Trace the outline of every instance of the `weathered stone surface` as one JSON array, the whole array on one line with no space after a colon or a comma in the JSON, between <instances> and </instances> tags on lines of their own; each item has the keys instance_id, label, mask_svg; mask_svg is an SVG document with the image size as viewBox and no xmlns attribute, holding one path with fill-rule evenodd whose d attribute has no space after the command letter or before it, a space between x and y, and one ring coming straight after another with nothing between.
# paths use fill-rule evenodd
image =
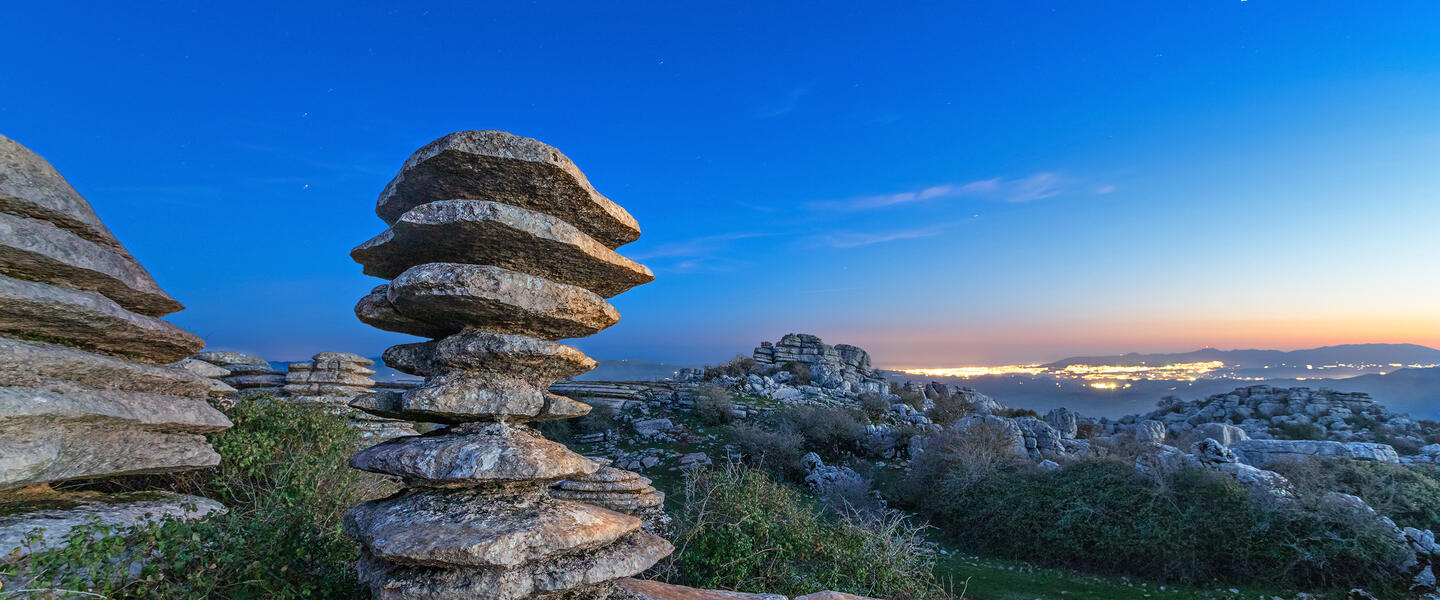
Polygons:
<instances>
[{"instance_id":1,"label":"weathered stone surface","mask_svg":"<svg viewBox=\"0 0 1440 600\"><path fill-rule=\"evenodd\" d=\"M83 349L159 364L171 363L189 356L205 344L200 338L163 320L130 312L100 294L0 276L0 333L23 337L32 337L69 342Z\"/></svg>"},{"instance_id":2,"label":"weathered stone surface","mask_svg":"<svg viewBox=\"0 0 1440 600\"><path fill-rule=\"evenodd\" d=\"M498 496L490 492L470 490L422 490L360 504L346 515L345 533L360 542L372 556L392 563L414 565L489 567L513 567L559 554L600 547L640 528L640 519L584 504L554 500L540 493Z\"/></svg>"},{"instance_id":3,"label":"weathered stone surface","mask_svg":"<svg viewBox=\"0 0 1440 600\"><path fill-rule=\"evenodd\" d=\"M289 366L289 371L286 377L287 384L330 384L342 386L367 387L373 386L374 382L371 378L364 374L324 369L315 369L312 364L294 363Z\"/></svg>"},{"instance_id":4,"label":"weathered stone surface","mask_svg":"<svg viewBox=\"0 0 1440 600\"><path fill-rule=\"evenodd\" d=\"M184 307L163 291L143 267L131 257L106 246L89 241L45 221L0 213L0 273L13 277L75 289L100 293L128 310L150 316L162 316L179 310Z\"/></svg>"},{"instance_id":5,"label":"weathered stone surface","mask_svg":"<svg viewBox=\"0 0 1440 600\"><path fill-rule=\"evenodd\" d=\"M224 397L236 393L236 389L220 380L229 375L229 370L207 362L192 358L187 358L174 365L174 366L206 379L209 386L208 395L212 397Z\"/></svg>"},{"instance_id":6,"label":"weathered stone surface","mask_svg":"<svg viewBox=\"0 0 1440 600\"><path fill-rule=\"evenodd\" d=\"M331 361L339 363L345 363L357 365L363 367L373 365L374 361L370 359L354 353L342 352L323 352L313 356L312 359L316 364L327 363Z\"/></svg>"},{"instance_id":7,"label":"weathered stone surface","mask_svg":"<svg viewBox=\"0 0 1440 600\"><path fill-rule=\"evenodd\" d=\"M354 311L359 320L371 326L382 330L413 335L420 337L441 338L454 332L451 327L433 324L403 315L389 301L389 284L376 287L358 302Z\"/></svg>"},{"instance_id":8,"label":"weathered stone surface","mask_svg":"<svg viewBox=\"0 0 1440 600\"><path fill-rule=\"evenodd\" d=\"M1342 442L1318 440L1243 440L1235 442L1229 446L1244 464L1261 466L1274 461L1285 460L1336 459L1371 460L1382 462L1399 463L1399 458L1394 448L1386 444L1359 442Z\"/></svg>"},{"instance_id":9,"label":"weathered stone surface","mask_svg":"<svg viewBox=\"0 0 1440 600\"><path fill-rule=\"evenodd\" d=\"M541 142L500 131L465 131L450 134L434 141L415 152L379 197L376 213L387 223L393 224L406 212L420 205L438 201L461 199L491 200L555 216L611 248L633 241L641 235L638 224L625 210L594 190L582 172L558 150Z\"/></svg>"},{"instance_id":10,"label":"weathered stone surface","mask_svg":"<svg viewBox=\"0 0 1440 600\"><path fill-rule=\"evenodd\" d=\"M269 363L260 357L232 351L206 351L195 354L193 358L223 367L228 369L233 366L252 365L270 369Z\"/></svg>"},{"instance_id":11,"label":"weathered stone surface","mask_svg":"<svg viewBox=\"0 0 1440 600\"><path fill-rule=\"evenodd\" d=\"M180 368L155 366L87 352L73 348L46 343L0 338L0 386L34 387L53 381L75 382L94 389L144 392L193 397L204 397L210 388L211 381Z\"/></svg>"},{"instance_id":12,"label":"weathered stone surface","mask_svg":"<svg viewBox=\"0 0 1440 600\"><path fill-rule=\"evenodd\" d=\"M457 425L421 436L394 440L360 451L349 461L352 467L367 471L400 477L411 487L468 487L532 482L540 484L590 474L597 468L591 461L523 426L479 423Z\"/></svg>"},{"instance_id":13,"label":"weathered stone surface","mask_svg":"<svg viewBox=\"0 0 1440 600\"><path fill-rule=\"evenodd\" d=\"M368 324L384 329L428 337L442 337L470 329L494 333L526 335L551 340L592 335L620 321L618 311L601 297L587 290L496 267L447 263L432 263L414 267L406 271L384 289L388 307L370 307L373 294L357 306L357 315ZM408 320L422 323L419 327L409 326ZM393 319L391 312L399 315L402 320Z\"/></svg>"},{"instance_id":14,"label":"weathered stone surface","mask_svg":"<svg viewBox=\"0 0 1440 600\"><path fill-rule=\"evenodd\" d=\"M302 384L288 383L281 388L284 393L292 395L306 395L327 396L337 400L343 400L345 404L351 398L372 392L372 387L338 385L334 384L308 383Z\"/></svg>"},{"instance_id":15,"label":"weathered stone surface","mask_svg":"<svg viewBox=\"0 0 1440 600\"><path fill-rule=\"evenodd\" d=\"M44 389L21 387L0 387L0 489L9 489L62 480L110 475L150 473L214 466L220 459L201 434L229 428L231 422L203 400L139 392L85 389L74 384L51 383Z\"/></svg>"},{"instance_id":16,"label":"weathered stone surface","mask_svg":"<svg viewBox=\"0 0 1440 600\"><path fill-rule=\"evenodd\" d=\"M591 407L563 396L527 388L520 390L524 396L506 397L504 393L483 389L478 384L457 380L454 385L459 389L456 396L447 397L439 390L452 388L413 388L402 392L397 390L380 390L360 396L350 402L350 406L381 417L445 424L497 421L517 423L572 418L587 415Z\"/></svg>"},{"instance_id":17,"label":"weathered stone surface","mask_svg":"<svg viewBox=\"0 0 1440 600\"><path fill-rule=\"evenodd\" d=\"M526 336L467 331L436 341L392 346L383 353L386 364L405 373L422 376L457 370L480 373L505 375L544 386L555 381L580 375L594 369L596 362L570 346Z\"/></svg>"},{"instance_id":18,"label":"weathered stone surface","mask_svg":"<svg viewBox=\"0 0 1440 600\"><path fill-rule=\"evenodd\" d=\"M21 558L33 553L60 547L73 529L97 523L122 529L161 521L168 518L187 520L199 519L212 514L223 514L226 510L220 503L207 498L162 492L140 492L109 496L101 498L56 495L52 498L44 498L33 502L41 508L20 513L0 516L0 555L9 560ZM41 536L39 542L31 542L27 539L35 531Z\"/></svg>"},{"instance_id":19,"label":"weathered stone surface","mask_svg":"<svg viewBox=\"0 0 1440 600\"><path fill-rule=\"evenodd\" d=\"M0 212L47 221L88 241L100 244L128 256L127 252L95 214L87 201L76 192L56 169L42 158L6 136L0 134Z\"/></svg>"},{"instance_id":20,"label":"weathered stone surface","mask_svg":"<svg viewBox=\"0 0 1440 600\"><path fill-rule=\"evenodd\" d=\"M389 279L397 277L410 267L428 263L454 263L491 265L581 287L607 298L653 280L655 276L649 269L616 253L563 221L552 216L500 203L476 200L447 200L425 204L408 211L387 231L351 251L352 259L365 266L365 274Z\"/></svg>"},{"instance_id":21,"label":"weathered stone surface","mask_svg":"<svg viewBox=\"0 0 1440 600\"><path fill-rule=\"evenodd\" d=\"M571 554L526 564L512 569L407 567L392 564L363 554L359 565L360 579L371 586L372 597L378 600L511 600L599 584L642 572L673 551L673 546L661 538L643 531L637 531L616 542L590 552Z\"/></svg>"},{"instance_id":22,"label":"weathered stone surface","mask_svg":"<svg viewBox=\"0 0 1440 600\"><path fill-rule=\"evenodd\" d=\"M285 384L285 376L278 374L250 375L233 375L223 379L226 383L238 389L243 390L262 387L270 387L279 388Z\"/></svg>"},{"instance_id":23,"label":"weathered stone surface","mask_svg":"<svg viewBox=\"0 0 1440 600\"><path fill-rule=\"evenodd\" d=\"M794 600L877 600L872 598L859 596L850 594L828 590L797 597Z\"/></svg>"},{"instance_id":24,"label":"weathered stone surface","mask_svg":"<svg viewBox=\"0 0 1440 600\"><path fill-rule=\"evenodd\" d=\"M786 596L766 593L747 593L730 591L699 589L656 581L625 578L616 580L617 600L786 600ZM821 598L815 600L847 600L849 599Z\"/></svg>"}]
</instances>

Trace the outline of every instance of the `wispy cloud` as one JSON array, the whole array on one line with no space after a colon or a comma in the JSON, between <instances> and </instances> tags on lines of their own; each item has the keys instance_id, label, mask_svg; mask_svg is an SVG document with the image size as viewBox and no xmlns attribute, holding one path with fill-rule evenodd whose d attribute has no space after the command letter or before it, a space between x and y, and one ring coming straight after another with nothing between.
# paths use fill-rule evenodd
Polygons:
<instances>
[{"instance_id":1,"label":"wispy cloud","mask_svg":"<svg viewBox=\"0 0 1440 600\"><path fill-rule=\"evenodd\" d=\"M916 239L930 237L940 234L945 226L940 225L907 230L884 232L839 232L816 236L808 239L811 245L842 249L859 247L902 240Z\"/></svg>"},{"instance_id":2,"label":"wispy cloud","mask_svg":"<svg viewBox=\"0 0 1440 600\"><path fill-rule=\"evenodd\" d=\"M1040 172L1025 177L1017 178L994 178L961 183L937 185L919 190L882 195L857 197L845 200L813 202L808 205L811 209L822 210L860 211L941 199L966 197L1013 203L1031 202L1076 192L1080 181L1052 172ZM1113 184L1097 188L1094 193L1103 194L1114 190Z\"/></svg>"},{"instance_id":3,"label":"wispy cloud","mask_svg":"<svg viewBox=\"0 0 1440 600\"><path fill-rule=\"evenodd\" d=\"M792 112L798 105L800 100L808 91L804 88L793 88L780 103L763 108L757 113L756 117L760 119L767 119L779 117Z\"/></svg>"},{"instance_id":4,"label":"wispy cloud","mask_svg":"<svg viewBox=\"0 0 1440 600\"><path fill-rule=\"evenodd\" d=\"M740 232L698 237L679 242L661 244L652 249L629 255L633 260L648 260L664 258L706 257L727 249L731 243L737 240L769 236L774 234L754 232Z\"/></svg>"}]
</instances>

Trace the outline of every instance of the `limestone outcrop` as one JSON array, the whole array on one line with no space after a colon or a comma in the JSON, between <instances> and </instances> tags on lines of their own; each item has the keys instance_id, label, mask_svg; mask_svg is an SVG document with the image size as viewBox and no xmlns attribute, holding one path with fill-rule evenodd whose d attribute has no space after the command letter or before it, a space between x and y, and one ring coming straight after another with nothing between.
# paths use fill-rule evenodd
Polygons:
<instances>
[{"instance_id":1,"label":"limestone outcrop","mask_svg":"<svg viewBox=\"0 0 1440 600\"><path fill-rule=\"evenodd\" d=\"M550 495L555 498L595 505L617 512L628 514L641 518L646 529L654 533L664 533L670 520L663 509L665 494L654 487L652 481L634 472L611 466L611 459L589 457L599 468L592 474L578 478L563 480L551 486Z\"/></svg>"},{"instance_id":2,"label":"limestone outcrop","mask_svg":"<svg viewBox=\"0 0 1440 600\"><path fill-rule=\"evenodd\" d=\"M816 387L859 393L885 393L889 391L885 378L873 369L869 353L860 348L844 344L833 346L824 343L819 337L808 334L791 333L784 335L777 343L763 342L753 350L752 356L757 363L768 366L783 367L790 363L800 364L808 368L811 381Z\"/></svg>"},{"instance_id":3,"label":"limestone outcrop","mask_svg":"<svg viewBox=\"0 0 1440 600\"><path fill-rule=\"evenodd\" d=\"M141 504L126 496L80 498L48 491L49 484L71 480L178 471L216 465L220 459L203 435L230 427L231 423L206 400L216 389L214 381L176 364L204 346L203 340L159 318L184 308L163 290L98 219L89 205L48 162L7 137L0 136L0 503L18 501L21 509L0 511L0 561L58 543L73 526L91 518L107 523L132 523L146 515L199 516L222 508L210 500L170 494L146 494ZM23 539L31 530L42 533L38 545L25 547ZM43 512L25 508L39 505L49 507Z\"/></svg>"},{"instance_id":4,"label":"limestone outcrop","mask_svg":"<svg viewBox=\"0 0 1440 600\"><path fill-rule=\"evenodd\" d=\"M206 351L195 354L193 358L225 369L230 373L220 378L221 381L237 390L237 397L255 393L263 393L275 396L281 396L287 377L264 359L253 355L230 351Z\"/></svg>"},{"instance_id":5,"label":"limestone outcrop","mask_svg":"<svg viewBox=\"0 0 1440 600\"><path fill-rule=\"evenodd\" d=\"M633 217L593 189L577 168L560 152L540 142L497 131L469 131L448 135L417 151L381 195L376 212L392 228L351 252L367 273L394 278L362 298L355 310L360 320L378 328L432 338L426 342L398 345L385 351L385 364L426 381L410 390L379 390L357 397L350 405L381 417L440 423L448 426L420 436L398 437L359 452L350 462L356 468L399 478L407 488L390 497L361 504L347 514L344 531L362 545L359 574L377 599L465 599L510 600L542 596L605 597L613 580L641 572L671 552L671 544L641 528L641 518L592 505L550 497L550 484L593 476L602 469L594 462L544 438L526 423L584 415L589 406L547 391L550 383L594 369L595 361L555 340L592 334L618 322L619 313L604 299L653 278L647 269L612 252L640 235Z\"/></svg>"},{"instance_id":6,"label":"limestone outcrop","mask_svg":"<svg viewBox=\"0 0 1440 600\"><path fill-rule=\"evenodd\" d=\"M376 384L370 376L376 372L368 368L375 362L353 353L323 352L313 356L311 361L290 363L282 391L290 402L313 404L335 414L347 417L366 441L381 441L401 436L419 434L412 425L405 421L376 416L353 408L348 405L355 397L370 393Z\"/></svg>"}]
</instances>

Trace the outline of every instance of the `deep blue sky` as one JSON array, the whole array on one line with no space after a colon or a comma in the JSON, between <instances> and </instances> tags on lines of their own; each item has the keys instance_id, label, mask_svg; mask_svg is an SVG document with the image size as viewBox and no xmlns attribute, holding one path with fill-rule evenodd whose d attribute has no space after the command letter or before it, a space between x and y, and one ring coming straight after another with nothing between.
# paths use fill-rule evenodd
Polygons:
<instances>
[{"instance_id":1,"label":"deep blue sky","mask_svg":"<svg viewBox=\"0 0 1440 600\"><path fill-rule=\"evenodd\" d=\"M888 366L1048 360L1072 353L1390 341L1440 345L1440 35L1440 3L1275 1L1144 2L845 3L305 3L33 2L8 5L0 45L0 131L52 160L165 288L190 308L170 318L220 347L253 351L278 361L336 349L373 354L403 338L364 327L351 314L355 300L376 283L347 258L349 248L383 230L372 209L376 196L411 152L436 137L461 129L502 129L548 142L572 157L599 190L634 213L646 235L621 251L653 267L659 280L615 298L623 323L576 345L595 356L694 363L721 360L791 330L867 347Z\"/></svg>"}]
</instances>

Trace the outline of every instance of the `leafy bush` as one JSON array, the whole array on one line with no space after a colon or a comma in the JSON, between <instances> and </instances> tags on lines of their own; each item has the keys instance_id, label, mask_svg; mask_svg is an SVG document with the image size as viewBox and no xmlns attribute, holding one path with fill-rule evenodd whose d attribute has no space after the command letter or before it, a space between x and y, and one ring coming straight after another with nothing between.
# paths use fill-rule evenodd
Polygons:
<instances>
[{"instance_id":1,"label":"leafy bush","mask_svg":"<svg viewBox=\"0 0 1440 600\"><path fill-rule=\"evenodd\" d=\"M39 587L81 591L90 596L143 599L244 598L283 599L357 597L363 595L352 569L359 553L354 543L340 533L342 513L354 504L389 493L394 487L385 480L349 468L345 463L359 444L358 432L345 419L312 407L274 401L266 396L249 396L228 412L234 428L209 436L223 459L219 467L174 476L170 487L176 491L214 498L228 506L229 513L197 521L176 521L124 531L98 526L78 529L70 547L35 554L5 566L7 579L22 573ZM57 591L57 597L74 597ZM133 561L139 573L131 573Z\"/></svg>"},{"instance_id":2,"label":"leafy bush","mask_svg":"<svg viewBox=\"0 0 1440 600\"><path fill-rule=\"evenodd\" d=\"M804 476L799 462L803 454L804 437L793 431L773 431L751 424L738 424L728 427L725 435L737 448L747 463L782 479L798 480Z\"/></svg>"},{"instance_id":3,"label":"leafy bush","mask_svg":"<svg viewBox=\"0 0 1440 600\"><path fill-rule=\"evenodd\" d=\"M859 401L861 408L867 417L873 422L881 420L889 411L891 403L882 394L868 393L860 396Z\"/></svg>"},{"instance_id":4,"label":"leafy bush","mask_svg":"<svg viewBox=\"0 0 1440 600\"><path fill-rule=\"evenodd\" d=\"M919 535L919 528L893 513L873 519L827 513L807 500L800 493L753 470L732 466L694 470L685 481L684 503L674 523L676 550L663 572L672 582L700 587L768 592L796 596L827 589L880 598L942 598L947 596L932 574L934 551Z\"/></svg>"},{"instance_id":5,"label":"leafy bush","mask_svg":"<svg viewBox=\"0 0 1440 600\"><path fill-rule=\"evenodd\" d=\"M814 451L827 461L840 459L850 456L858 447L864 431L864 426L857 411L843 408L812 406L790 406L770 414L768 421L774 431L796 433L804 440L803 448L807 451Z\"/></svg>"},{"instance_id":6,"label":"leafy bush","mask_svg":"<svg viewBox=\"0 0 1440 600\"><path fill-rule=\"evenodd\" d=\"M812 382L812 373L808 364L792 361L783 364L782 370L790 372L794 377L791 383L797 386L810 385Z\"/></svg>"},{"instance_id":7,"label":"leafy bush","mask_svg":"<svg viewBox=\"0 0 1440 600\"><path fill-rule=\"evenodd\" d=\"M546 421L536 424L536 429L548 439L563 443L573 443L577 436L599 433L605 433L615 429L617 425L615 419L616 411L611 405L603 403L593 403L589 413L577 418ZM590 403L589 398L579 398L582 402Z\"/></svg>"},{"instance_id":8,"label":"leafy bush","mask_svg":"<svg viewBox=\"0 0 1440 600\"><path fill-rule=\"evenodd\" d=\"M982 477L939 476L922 493L905 498L973 552L1062 566L1201 584L1214 580L1238 583L1254 582L1320 588L1363 586L1377 589L1393 583L1407 552L1375 518L1318 506L1309 500L1280 506L1254 497L1225 476L1196 469L1186 469L1158 481L1137 474L1129 463L1086 459L1052 472L1028 467L1004 467Z\"/></svg>"},{"instance_id":9,"label":"leafy bush","mask_svg":"<svg viewBox=\"0 0 1440 600\"><path fill-rule=\"evenodd\" d=\"M1289 440L1319 440L1324 439L1324 431L1319 427L1311 423L1282 423L1276 427L1276 437L1280 439Z\"/></svg>"},{"instance_id":10,"label":"leafy bush","mask_svg":"<svg viewBox=\"0 0 1440 600\"><path fill-rule=\"evenodd\" d=\"M693 411L703 424L710 425L718 425L728 423L733 420L732 413L734 409L733 395L723 387L712 383L703 383L697 387L695 393Z\"/></svg>"},{"instance_id":11,"label":"leafy bush","mask_svg":"<svg viewBox=\"0 0 1440 600\"><path fill-rule=\"evenodd\" d=\"M948 397L939 397L932 399L932 407L926 412L926 416L936 423L943 425L948 425L975 413L973 405L962 394L955 394Z\"/></svg>"},{"instance_id":12,"label":"leafy bush","mask_svg":"<svg viewBox=\"0 0 1440 600\"><path fill-rule=\"evenodd\" d=\"M723 364L705 367L705 379L711 379L721 376L740 377L744 377L754 371L759 364L752 357L738 356Z\"/></svg>"},{"instance_id":13,"label":"leafy bush","mask_svg":"<svg viewBox=\"0 0 1440 600\"><path fill-rule=\"evenodd\" d=\"M1009 418L1013 418L1032 417L1039 418L1040 415L1035 411L1031 409L1017 408L1008 408L998 412L998 416Z\"/></svg>"},{"instance_id":14,"label":"leafy bush","mask_svg":"<svg viewBox=\"0 0 1440 600\"><path fill-rule=\"evenodd\" d=\"M1398 525L1433 530L1440 529L1440 471L1433 465L1401 465L1375 461L1323 460L1293 461L1288 460L1271 463L1266 467L1284 475L1303 491L1313 495L1334 491L1358 496L1378 512L1393 519Z\"/></svg>"}]
</instances>

